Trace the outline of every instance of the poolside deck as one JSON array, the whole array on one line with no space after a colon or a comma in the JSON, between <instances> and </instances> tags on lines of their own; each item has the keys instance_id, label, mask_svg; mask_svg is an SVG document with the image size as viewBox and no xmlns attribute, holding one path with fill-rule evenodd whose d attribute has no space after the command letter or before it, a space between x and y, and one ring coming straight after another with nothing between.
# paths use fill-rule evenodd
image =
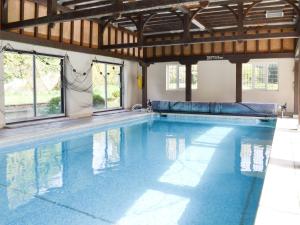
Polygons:
<instances>
[{"instance_id":1,"label":"poolside deck","mask_svg":"<svg viewBox=\"0 0 300 225\"><path fill-rule=\"evenodd\" d=\"M21 123L13 125L6 126L6 128L0 130L0 147L7 146L21 142L31 140L38 140L42 138L49 138L56 135L74 131L81 129L97 127L108 124L113 122L117 122L126 121L130 119L137 119L146 115L146 113L138 112L133 112L119 111L121 112L116 112L104 114L86 118L76 119L62 118L56 119L44 120L32 122Z\"/></svg>"},{"instance_id":2,"label":"poolside deck","mask_svg":"<svg viewBox=\"0 0 300 225\"><path fill-rule=\"evenodd\" d=\"M278 119L269 164L267 171L257 215L255 225L280 225L284 224L293 225L300 225L300 133L297 129L297 120L293 119Z\"/></svg>"}]
</instances>

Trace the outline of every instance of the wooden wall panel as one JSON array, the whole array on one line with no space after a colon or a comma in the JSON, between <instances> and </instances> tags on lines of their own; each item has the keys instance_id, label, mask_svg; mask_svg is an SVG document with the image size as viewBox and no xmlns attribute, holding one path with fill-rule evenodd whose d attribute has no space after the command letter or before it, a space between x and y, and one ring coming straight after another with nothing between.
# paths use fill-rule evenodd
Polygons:
<instances>
[{"instance_id":1,"label":"wooden wall panel","mask_svg":"<svg viewBox=\"0 0 300 225\"><path fill-rule=\"evenodd\" d=\"M74 27L73 40L73 44L78 45L80 45L81 31L81 20L75 20L74 23Z\"/></svg>"},{"instance_id":2,"label":"wooden wall panel","mask_svg":"<svg viewBox=\"0 0 300 225\"><path fill-rule=\"evenodd\" d=\"M218 43L214 43L213 48L213 54L221 54L222 52L222 43L220 42L216 42ZM222 35L222 34L218 32L218 33L215 34L216 37L221 37Z\"/></svg>"},{"instance_id":3,"label":"wooden wall panel","mask_svg":"<svg viewBox=\"0 0 300 225\"><path fill-rule=\"evenodd\" d=\"M110 44L114 45L115 43L116 45L115 38L115 28L111 28L110 31Z\"/></svg>"},{"instance_id":4,"label":"wooden wall panel","mask_svg":"<svg viewBox=\"0 0 300 225\"><path fill-rule=\"evenodd\" d=\"M41 25L39 26L38 27L38 37L43 38L47 38L48 26L46 25ZM39 13L38 12L38 17L42 17L47 15L47 11L46 7L39 5L38 9Z\"/></svg>"},{"instance_id":5,"label":"wooden wall panel","mask_svg":"<svg viewBox=\"0 0 300 225\"><path fill-rule=\"evenodd\" d=\"M233 53L233 42L228 42L230 41L224 43L224 53L227 54ZM232 36L232 32L226 32L225 31L224 36Z\"/></svg>"},{"instance_id":6,"label":"wooden wall panel","mask_svg":"<svg viewBox=\"0 0 300 225\"><path fill-rule=\"evenodd\" d=\"M106 28L103 33L103 45L108 45L108 37L109 33L108 32L109 28Z\"/></svg>"},{"instance_id":7,"label":"wooden wall panel","mask_svg":"<svg viewBox=\"0 0 300 225\"><path fill-rule=\"evenodd\" d=\"M212 49L212 44L210 43L204 43L203 46L203 52L205 55L209 55L213 52L211 51ZM209 34L204 34L203 36L204 38L212 36Z\"/></svg>"},{"instance_id":8,"label":"wooden wall panel","mask_svg":"<svg viewBox=\"0 0 300 225\"><path fill-rule=\"evenodd\" d=\"M246 46L247 44L247 53L255 53L256 51L256 42L257 44L256 40L250 40L252 41L247 41ZM256 34L256 31L254 30L249 30L251 31L247 31L247 34Z\"/></svg>"},{"instance_id":9,"label":"wooden wall panel","mask_svg":"<svg viewBox=\"0 0 300 225\"><path fill-rule=\"evenodd\" d=\"M84 25L84 30L82 31L83 33L83 46L88 47L89 47L90 43L90 21L84 20L83 23L84 23L83 27Z\"/></svg>"},{"instance_id":10,"label":"wooden wall panel","mask_svg":"<svg viewBox=\"0 0 300 225\"><path fill-rule=\"evenodd\" d=\"M183 46L183 54L184 56L188 56L192 55L191 49L191 45L187 45Z\"/></svg>"},{"instance_id":11,"label":"wooden wall panel","mask_svg":"<svg viewBox=\"0 0 300 225\"><path fill-rule=\"evenodd\" d=\"M128 43L128 37L127 33L123 33L123 37L124 43ZM124 49L123 51L126 56L128 53L128 49Z\"/></svg>"},{"instance_id":12,"label":"wooden wall panel","mask_svg":"<svg viewBox=\"0 0 300 225\"><path fill-rule=\"evenodd\" d=\"M271 40L270 41L270 47L271 47L270 51L273 52L280 52L281 50L281 39L273 39ZM277 33L281 31L281 29L274 29L269 32L271 33Z\"/></svg>"},{"instance_id":13,"label":"wooden wall panel","mask_svg":"<svg viewBox=\"0 0 300 225\"><path fill-rule=\"evenodd\" d=\"M64 22L63 25L63 42L66 43L70 43L71 27L71 22Z\"/></svg>"},{"instance_id":14,"label":"wooden wall panel","mask_svg":"<svg viewBox=\"0 0 300 225\"><path fill-rule=\"evenodd\" d=\"M199 43L186 46L180 45L172 46L168 46L149 48L145 51L147 53L145 57L150 58L154 57L158 58L162 57L183 56L187 56L200 55L204 56L215 55L238 54L257 53L268 53L289 52L293 52L295 48L295 39L270 39L268 40L262 40L236 41L232 41L209 43ZM246 34L267 33L290 32L295 31L292 29L276 29L270 30L264 29L260 29L256 30L255 29L251 30L248 30ZM229 36L235 35L235 32L226 32L224 33L219 32L214 33L214 37ZM208 33L203 34L194 34L192 38L210 37L212 36ZM164 37L163 40L177 40L181 37L173 35ZM153 40L148 38L149 39L144 40L150 44ZM161 40L157 38L154 40L158 41Z\"/></svg>"},{"instance_id":15,"label":"wooden wall panel","mask_svg":"<svg viewBox=\"0 0 300 225\"><path fill-rule=\"evenodd\" d=\"M8 20L6 21L11 22L19 21L20 19L20 0L8 0ZM14 30L10 30L13 32L19 32L19 29L12 29Z\"/></svg>"},{"instance_id":16,"label":"wooden wall panel","mask_svg":"<svg viewBox=\"0 0 300 225\"><path fill-rule=\"evenodd\" d=\"M138 50L139 52L138 48L134 48L134 56L138 56ZM134 42L137 43L138 41L138 39L136 35L134 38Z\"/></svg>"},{"instance_id":17,"label":"wooden wall panel","mask_svg":"<svg viewBox=\"0 0 300 225\"><path fill-rule=\"evenodd\" d=\"M35 4L32 2L25 1L24 4L24 20L29 19L34 19L35 11ZM24 28L24 33L30 36L34 36L34 27L27 27L29 28Z\"/></svg>"},{"instance_id":18,"label":"wooden wall panel","mask_svg":"<svg viewBox=\"0 0 300 225\"><path fill-rule=\"evenodd\" d=\"M172 47L170 46L165 46L165 55L168 56L172 55ZM170 39L172 38L168 37L163 40L172 40Z\"/></svg>"},{"instance_id":19,"label":"wooden wall panel","mask_svg":"<svg viewBox=\"0 0 300 225\"><path fill-rule=\"evenodd\" d=\"M97 23L93 22L93 31L92 44L92 48L98 48L98 40L99 36L98 38L99 27Z\"/></svg>"},{"instance_id":20,"label":"wooden wall panel","mask_svg":"<svg viewBox=\"0 0 300 225\"><path fill-rule=\"evenodd\" d=\"M259 44L258 48L259 52L268 52L269 47L268 44L268 40L259 40L258 44ZM257 33L268 33L268 30L262 29Z\"/></svg>"},{"instance_id":21,"label":"wooden wall panel","mask_svg":"<svg viewBox=\"0 0 300 225\"><path fill-rule=\"evenodd\" d=\"M295 43L293 39L283 39L283 50L288 51L294 50L295 48ZM288 32L293 31L293 29L283 29L284 32Z\"/></svg>"},{"instance_id":22,"label":"wooden wall panel","mask_svg":"<svg viewBox=\"0 0 300 225\"><path fill-rule=\"evenodd\" d=\"M198 55L200 55L202 53L201 50L201 44L194 44L193 47L193 54ZM194 38L199 38L202 36L200 35L194 35Z\"/></svg>"},{"instance_id":23,"label":"wooden wall panel","mask_svg":"<svg viewBox=\"0 0 300 225\"><path fill-rule=\"evenodd\" d=\"M175 45L177 46L173 46L174 51L174 55L176 56L180 56L181 54L181 46ZM181 37L178 36L174 37L174 40L180 40L180 38Z\"/></svg>"},{"instance_id":24,"label":"wooden wall panel","mask_svg":"<svg viewBox=\"0 0 300 225\"><path fill-rule=\"evenodd\" d=\"M20 0L8 0L8 22L15 22L20 20Z\"/></svg>"},{"instance_id":25,"label":"wooden wall panel","mask_svg":"<svg viewBox=\"0 0 300 225\"><path fill-rule=\"evenodd\" d=\"M237 41L235 42L236 48L236 52L239 53L244 53L245 51L245 42L243 41Z\"/></svg>"},{"instance_id":26,"label":"wooden wall panel","mask_svg":"<svg viewBox=\"0 0 300 225\"><path fill-rule=\"evenodd\" d=\"M60 29L60 25L59 23L55 23L53 28L51 30L51 35L50 39L55 41L59 41Z\"/></svg>"},{"instance_id":27,"label":"wooden wall panel","mask_svg":"<svg viewBox=\"0 0 300 225\"><path fill-rule=\"evenodd\" d=\"M155 52L155 56L158 57L159 57L163 56L162 51L162 47L157 47ZM158 42L163 40L161 39L163 38L156 38L155 41L159 41Z\"/></svg>"}]
</instances>

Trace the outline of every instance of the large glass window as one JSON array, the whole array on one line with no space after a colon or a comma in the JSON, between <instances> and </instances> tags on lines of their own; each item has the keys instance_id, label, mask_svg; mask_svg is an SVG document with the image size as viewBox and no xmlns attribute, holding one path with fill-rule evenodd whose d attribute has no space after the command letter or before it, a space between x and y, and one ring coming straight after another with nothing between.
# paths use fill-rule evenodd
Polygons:
<instances>
[{"instance_id":1,"label":"large glass window","mask_svg":"<svg viewBox=\"0 0 300 225\"><path fill-rule=\"evenodd\" d=\"M276 63L272 63L254 64L249 63L243 65L243 89L246 90L256 89L261 90L278 90L279 88L278 70L278 66Z\"/></svg>"},{"instance_id":2,"label":"large glass window","mask_svg":"<svg viewBox=\"0 0 300 225\"><path fill-rule=\"evenodd\" d=\"M122 65L104 63L100 62L94 62L93 65L92 75L93 83L93 100L94 110L97 111L109 109L117 109L122 107Z\"/></svg>"},{"instance_id":3,"label":"large glass window","mask_svg":"<svg viewBox=\"0 0 300 225\"><path fill-rule=\"evenodd\" d=\"M37 118L61 115L64 113L63 104L63 91L61 79L62 75L62 58L19 52L4 52L4 78L5 112L6 122L14 122Z\"/></svg>"},{"instance_id":4,"label":"large glass window","mask_svg":"<svg viewBox=\"0 0 300 225\"><path fill-rule=\"evenodd\" d=\"M184 65L180 65L170 64L171 65L167 65L166 72L166 88L167 90L171 90L184 89L186 86L186 68ZM198 77L198 66L196 65L192 65L192 89L197 89Z\"/></svg>"}]
</instances>

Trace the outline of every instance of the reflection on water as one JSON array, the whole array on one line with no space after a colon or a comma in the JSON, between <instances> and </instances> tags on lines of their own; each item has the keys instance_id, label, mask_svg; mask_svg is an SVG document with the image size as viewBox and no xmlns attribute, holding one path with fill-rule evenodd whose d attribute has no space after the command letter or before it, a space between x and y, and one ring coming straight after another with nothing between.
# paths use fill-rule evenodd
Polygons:
<instances>
[{"instance_id":1,"label":"reflection on water","mask_svg":"<svg viewBox=\"0 0 300 225\"><path fill-rule=\"evenodd\" d=\"M21 152L11 153L7 154L7 175L6 177L8 190L7 193L9 201L9 208L13 209L24 204L31 199L33 195L38 195L43 193L52 188L58 188L63 186L62 172L63 168L62 161L62 148L61 144L52 145L26 150ZM18 192L14 191L16 190L21 190Z\"/></svg>"},{"instance_id":2,"label":"reflection on water","mask_svg":"<svg viewBox=\"0 0 300 225\"><path fill-rule=\"evenodd\" d=\"M271 143L268 141L248 139L250 138L245 138L243 139L242 140L240 157L241 155L241 172L256 175L255 171L256 172L264 173L266 169L268 164L271 147Z\"/></svg>"},{"instance_id":3,"label":"reflection on water","mask_svg":"<svg viewBox=\"0 0 300 225\"><path fill-rule=\"evenodd\" d=\"M171 136L167 136L166 139L166 155L168 159L173 161L177 159L177 157L185 151L185 138L180 138Z\"/></svg>"},{"instance_id":4,"label":"reflection on water","mask_svg":"<svg viewBox=\"0 0 300 225\"><path fill-rule=\"evenodd\" d=\"M121 135L120 129L113 129L115 130L111 130L104 132L98 133L93 136L93 166L92 164L94 174L96 174L100 173L103 169L115 166L120 161Z\"/></svg>"},{"instance_id":5,"label":"reflection on water","mask_svg":"<svg viewBox=\"0 0 300 225\"><path fill-rule=\"evenodd\" d=\"M76 149L84 146L78 145L76 140L72 141L72 140L56 144L53 144L26 150L18 152L10 153L0 157L6 157L6 178L7 190L8 206L10 209L14 209L27 203L36 195L42 195L51 189L63 187L63 170L68 164L68 156L62 152L65 151L76 151ZM120 129L115 129L93 135L93 154L92 167L95 175L102 171L101 170L115 166L120 160L120 148L121 142Z\"/></svg>"},{"instance_id":6,"label":"reflection on water","mask_svg":"<svg viewBox=\"0 0 300 225\"><path fill-rule=\"evenodd\" d=\"M103 218L118 224L138 225L143 224L185 225L194 224L204 225L211 224L238 225L252 225L261 189L263 175L266 169L272 141L273 130L269 129L244 128L225 126L200 126L196 124L186 124L159 122L158 121L126 127L111 129L94 134L70 138L58 143L36 146L25 150L0 154L0 220L7 221L2 224L27 224L40 225L42 220L36 220L36 214L31 215L32 211L39 213L43 210L36 202L36 196L83 212L96 218ZM19 221L30 217L34 217L34 222L19 223ZM80 219L76 222L72 219L70 224L86 224ZM53 211L42 211L53 217ZM63 224L58 220L55 224ZM88 224L102 224L92 222ZM62 218L67 219L64 214Z\"/></svg>"}]
</instances>

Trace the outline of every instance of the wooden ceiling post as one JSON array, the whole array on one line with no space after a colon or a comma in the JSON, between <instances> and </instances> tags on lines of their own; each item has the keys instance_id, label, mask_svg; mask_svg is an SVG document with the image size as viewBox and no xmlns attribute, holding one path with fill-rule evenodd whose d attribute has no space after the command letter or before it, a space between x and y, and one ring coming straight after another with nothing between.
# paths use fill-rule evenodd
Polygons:
<instances>
[{"instance_id":1,"label":"wooden ceiling post","mask_svg":"<svg viewBox=\"0 0 300 225\"><path fill-rule=\"evenodd\" d=\"M47 16L53 16L57 14L57 0L47 0ZM51 34L51 30L54 26L54 23L49 23L48 26L48 39L50 39Z\"/></svg>"},{"instance_id":2,"label":"wooden ceiling post","mask_svg":"<svg viewBox=\"0 0 300 225\"><path fill-rule=\"evenodd\" d=\"M298 92L298 88L299 90L298 84L299 68L300 64L299 60L296 59L295 61L294 70L294 113L295 115L298 114L298 97L299 99Z\"/></svg>"},{"instance_id":3,"label":"wooden ceiling post","mask_svg":"<svg viewBox=\"0 0 300 225\"><path fill-rule=\"evenodd\" d=\"M8 17L8 0L0 0L1 5L0 6L1 7L0 10L0 15L1 13L0 18L0 29L2 29L3 24L7 23Z\"/></svg>"},{"instance_id":4,"label":"wooden ceiling post","mask_svg":"<svg viewBox=\"0 0 300 225\"><path fill-rule=\"evenodd\" d=\"M233 60L229 60L230 62L235 64L236 68L236 101L237 103L241 103L243 101L242 94L242 71L243 63L248 63L250 59L246 57L245 58L241 57Z\"/></svg>"},{"instance_id":5,"label":"wooden ceiling post","mask_svg":"<svg viewBox=\"0 0 300 225\"><path fill-rule=\"evenodd\" d=\"M188 103L189 102L192 100L192 65L191 63L187 63L186 65L185 63L186 71L186 84L185 95L185 99Z\"/></svg>"},{"instance_id":6,"label":"wooden ceiling post","mask_svg":"<svg viewBox=\"0 0 300 225\"><path fill-rule=\"evenodd\" d=\"M242 102L242 64L241 62L237 62L236 65L236 102L238 103Z\"/></svg>"},{"instance_id":7,"label":"wooden ceiling post","mask_svg":"<svg viewBox=\"0 0 300 225\"><path fill-rule=\"evenodd\" d=\"M147 82L148 72L148 68L150 64L145 64L147 63L140 62L140 66L142 67L142 106L143 108L147 108L148 95L147 88L148 87Z\"/></svg>"},{"instance_id":8,"label":"wooden ceiling post","mask_svg":"<svg viewBox=\"0 0 300 225\"><path fill-rule=\"evenodd\" d=\"M300 63L298 60L298 64L297 62L298 66L297 71L298 74L297 77L297 89L298 105L298 127L300 131Z\"/></svg>"}]
</instances>

